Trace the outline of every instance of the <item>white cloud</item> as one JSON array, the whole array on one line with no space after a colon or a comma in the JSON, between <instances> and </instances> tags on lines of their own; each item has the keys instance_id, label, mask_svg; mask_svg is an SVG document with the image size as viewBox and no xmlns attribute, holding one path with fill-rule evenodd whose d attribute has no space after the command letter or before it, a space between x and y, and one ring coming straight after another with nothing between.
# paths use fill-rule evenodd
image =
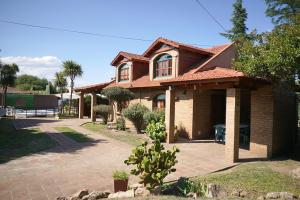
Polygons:
<instances>
[{"instance_id":1,"label":"white cloud","mask_svg":"<svg viewBox=\"0 0 300 200\"><path fill-rule=\"evenodd\" d=\"M62 68L62 61L58 58L54 56L31 57L23 56L17 56L15 57L2 57L1 60L3 63L12 64L10 63L15 63L19 66L20 72L17 74L27 74L37 76L41 78L46 78L51 81L54 77L55 72L60 71Z\"/></svg>"}]
</instances>

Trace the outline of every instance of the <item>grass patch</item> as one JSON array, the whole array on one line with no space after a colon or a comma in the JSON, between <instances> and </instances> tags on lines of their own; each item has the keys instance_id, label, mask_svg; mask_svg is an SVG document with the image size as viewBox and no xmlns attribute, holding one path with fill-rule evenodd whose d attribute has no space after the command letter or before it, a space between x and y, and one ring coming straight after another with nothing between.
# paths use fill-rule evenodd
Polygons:
<instances>
[{"instance_id":1,"label":"grass patch","mask_svg":"<svg viewBox=\"0 0 300 200\"><path fill-rule=\"evenodd\" d=\"M53 140L46 134L42 132L37 128L33 129L29 129L15 130L12 124L12 119L0 119L0 164L8 161L14 159L27 155L41 151L56 146L57 143Z\"/></svg>"},{"instance_id":2,"label":"grass patch","mask_svg":"<svg viewBox=\"0 0 300 200\"><path fill-rule=\"evenodd\" d=\"M56 130L61 133L74 140L78 142L88 142L93 141L93 139L84 134L80 133L76 131L71 128L67 127L55 127Z\"/></svg>"},{"instance_id":3,"label":"grass patch","mask_svg":"<svg viewBox=\"0 0 300 200\"><path fill-rule=\"evenodd\" d=\"M107 137L123 142L133 146L136 146L141 144L145 141L143 139L136 134L128 132L122 131L117 132L113 132L107 129L105 124L95 123L90 122L82 125L82 127L86 128L87 129L96 133L101 134Z\"/></svg>"},{"instance_id":4,"label":"grass patch","mask_svg":"<svg viewBox=\"0 0 300 200\"><path fill-rule=\"evenodd\" d=\"M272 170L271 166L275 163L272 162L259 162L255 163L243 164L225 172L207 175L202 177L197 178L196 181L209 183L213 183L220 184L226 190L230 192L234 189L241 189L247 191L252 197L256 197L260 195L264 194L268 192L280 192L285 191L300 195L300 180L293 177L285 173L281 173L277 171Z\"/></svg>"}]
</instances>

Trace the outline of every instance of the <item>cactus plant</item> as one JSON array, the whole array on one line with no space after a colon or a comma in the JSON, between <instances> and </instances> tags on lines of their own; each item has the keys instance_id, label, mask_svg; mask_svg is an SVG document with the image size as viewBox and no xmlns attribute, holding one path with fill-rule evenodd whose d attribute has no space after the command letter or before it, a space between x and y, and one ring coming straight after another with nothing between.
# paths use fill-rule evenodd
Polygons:
<instances>
[{"instance_id":1,"label":"cactus plant","mask_svg":"<svg viewBox=\"0 0 300 200\"><path fill-rule=\"evenodd\" d=\"M169 174L176 171L174 167L177 162L176 158L176 154L180 150L178 148L174 147L170 150L165 151L165 147L161 144L160 140L154 140L149 147L147 141L133 149L133 154L129 156L128 160L123 161L128 165L135 165L135 168L131 170L131 174L135 175L139 175L141 179L141 183L147 188L152 189L157 186L161 186L165 177Z\"/></svg>"}]
</instances>

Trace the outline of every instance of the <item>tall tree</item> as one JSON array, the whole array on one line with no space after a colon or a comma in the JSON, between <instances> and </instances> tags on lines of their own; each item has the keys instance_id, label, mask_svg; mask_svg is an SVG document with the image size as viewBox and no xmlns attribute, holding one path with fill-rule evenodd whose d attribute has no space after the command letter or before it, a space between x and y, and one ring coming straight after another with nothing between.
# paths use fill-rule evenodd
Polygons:
<instances>
[{"instance_id":1,"label":"tall tree","mask_svg":"<svg viewBox=\"0 0 300 200\"><path fill-rule=\"evenodd\" d=\"M60 93L61 97L61 102L63 102L63 93L65 90L67 86L67 80L63 72L56 72L55 75L54 86L58 88L59 88ZM62 110L62 106L61 104L61 108Z\"/></svg>"},{"instance_id":2,"label":"tall tree","mask_svg":"<svg viewBox=\"0 0 300 200\"><path fill-rule=\"evenodd\" d=\"M83 73L81 65L80 65L75 62L71 60L68 60L63 62L63 66L64 68L63 73L70 78L70 87L71 91L70 91L69 108L69 115L71 111L72 101L72 97L74 85L74 81L76 77L78 77L82 76Z\"/></svg>"},{"instance_id":3,"label":"tall tree","mask_svg":"<svg viewBox=\"0 0 300 200\"><path fill-rule=\"evenodd\" d=\"M3 106L6 107L6 98L7 90L8 86L13 86L17 77L16 75L19 70L18 65L14 64L6 64L2 65L0 73L0 83L2 87L3 91L3 98L2 103L3 101Z\"/></svg>"},{"instance_id":4,"label":"tall tree","mask_svg":"<svg viewBox=\"0 0 300 200\"><path fill-rule=\"evenodd\" d=\"M257 35L254 41L245 41L238 50L239 56L235 61L234 65L237 69L242 71L251 76L265 78L277 83L280 82L288 83L291 88L298 90L298 86L297 81L299 77L300 73L300 15L291 22L292 23L276 26L272 32L268 32Z\"/></svg>"},{"instance_id":5,"label":"tall tree","mask_svg":"<svg viewBox=\"0 0 300 200\"><path fill-rule=\"evenodd\" d=\"M298 13L300 13L300 1L298 0L265 0L267 7L266 12L265 12L267 16L272 17L272 20L274 24L279 25L277 24L289 23L294 16Z\"/></svg>"},{"instance_id":6,"label":"tall tree","mask_svg":"<svg viewBox=\"0 0 300 200\"><path fill-rule=\"evenodd\" d=\"M48 84L48 80L44 78L38 78L40 77L24 74L19 76L18 76L16 80L16 87L22 90L31 91L45 91Z\"/></svg>"},{"instance_id":7,"label":"tall tree","mask_svg":"<svg viewBox=\"0 0 300 200\"><path fill-rule=\"evenodd\" d=\"M225 33L221 33L221 35L227 38L232 41L235 41L241 38L245 38L248 37L247 33L245 32L249 29L246 27L247 13L247 12L245 8L243 7L242 0L236 0L236 1L233 5L233 11L231 21L233 24L233 28Z\"/></svg>"}]
</instances>

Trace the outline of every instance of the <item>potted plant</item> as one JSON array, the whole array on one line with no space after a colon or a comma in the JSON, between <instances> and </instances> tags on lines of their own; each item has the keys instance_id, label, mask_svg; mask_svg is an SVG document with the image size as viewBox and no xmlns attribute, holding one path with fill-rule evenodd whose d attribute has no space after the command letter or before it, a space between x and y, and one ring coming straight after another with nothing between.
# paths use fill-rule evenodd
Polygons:
<instances>
[{"instance_id":1,"label":"potted plant","mask_svg":"<svg viewBox=\"0 0 300 200\"><path fill-rule=\"evenodd\" d=\"M114 191L115 193L121 191L127 191L128 185L128 174L124 171L118 171L118 170L113 173L114 183Z\"/></svg>"}]
</instances>

